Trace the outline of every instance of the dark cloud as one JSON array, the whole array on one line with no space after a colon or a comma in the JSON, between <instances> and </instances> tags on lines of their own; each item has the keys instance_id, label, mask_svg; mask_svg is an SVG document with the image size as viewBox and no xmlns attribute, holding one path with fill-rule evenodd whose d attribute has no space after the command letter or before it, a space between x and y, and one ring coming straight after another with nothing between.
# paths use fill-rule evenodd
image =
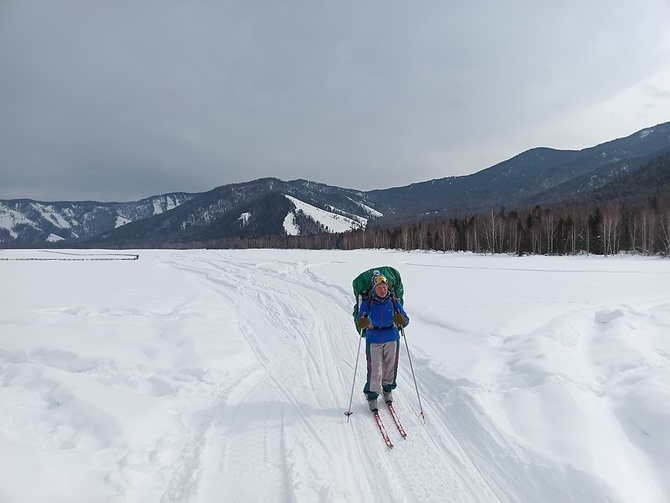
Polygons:
<instances>
[{"instance_id":1,"label":"dark cloud","mask_svg":"<svg viewBox=\"0 0 670 503\"><path fill-rule=\"evenodd\" d=\"M517 1L462 3L430 1L418 5L397 1L348 2L148 1L4 0L0 10L0 198L129 200L169 191L203 191L224 184L273 175L283 179L306 178L334 185L363 189L381 188L475 172L531 147L582 148L668 120L670 40L665 30L670 8L666 0L566 2L551 5Z\"/></svg>"}]
</instances>

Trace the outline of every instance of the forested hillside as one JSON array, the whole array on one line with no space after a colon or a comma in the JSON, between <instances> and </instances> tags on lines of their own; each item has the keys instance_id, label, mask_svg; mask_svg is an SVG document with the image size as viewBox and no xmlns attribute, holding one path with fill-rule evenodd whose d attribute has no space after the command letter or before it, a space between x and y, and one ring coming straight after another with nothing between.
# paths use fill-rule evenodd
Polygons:
<instances>
[{"instance_id":1,"label":"forested hillside","mask_svg":"<svg viewBox=\"0 0 670 503\"><path fill-rule=\"evenodd\" d=\"M619 177L608 184L565 203L544 207L540 205L524 208L504 208L486 213L456 218L428 219L408 224L384 228L373 228L341 234L300 236L274 236L210 241L206 246L230 248L295 248L336 249L383 248L412 250L465 251L481 253L544 254L567 254L588 253L609 255L621 252L670 255L670 154L655 159L636 172Z\"/></svg>"}]
</instances>

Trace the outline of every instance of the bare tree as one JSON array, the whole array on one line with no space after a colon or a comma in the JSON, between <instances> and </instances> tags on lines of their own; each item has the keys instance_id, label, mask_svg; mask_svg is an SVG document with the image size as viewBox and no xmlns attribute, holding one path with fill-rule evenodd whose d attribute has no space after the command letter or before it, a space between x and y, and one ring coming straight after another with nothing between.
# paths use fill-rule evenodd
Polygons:
<instances>
[{"instance_id":1,"label":"bare tree","mask_svg":"<svg viewBox=\"0 0 670 503\"><path fill-rule=\"evenodd\" d=\"M417 225L414 226L414 237L413 241L414 249L418 249L421 250L426 249L427 241L427 237L429 232L428 225L423 225L420 221Z\"/></svg>"},{"instance_id":2,"label":"bare tree","mask_svg":"<svg viewBox=\"0 0 670 503\"><path fill-rule=\"evenodd\" d=\"M666 205L660 210L659 221L659 236L664 248L663 253L666 255L670 255L670 208Z\"/></svg>"},{"instance_id":3,"label":"bare tree","mask_svg":"<svg viewBox=\"0 0 670 503\"><path fill-rule=\"evenodd\" d=\"M641 250L643 254L648 255L653 253L655 238L656 216L654 210L648 207L644 207L640 213L641 244Z\"/></svg>"},{"instance_id":4,"label":"bare tree","mask_svg":"<svg viewBox=\"0 0 670 503\"><path fill-rule=\"evenodd\" d=\"M544 233L546 244L546 251L549 255L554 253L554 241L556 229L555 226L555 217L554 212L550 209L545 209L542 216L542 225Z\"/></svg>"},{"instance_id":5,"label":"bare tree","mask_svg":"<svg viewBox=\"0 0 670 503\"><path fill-rule=\"evenodd\" d=\"M529 236L531 244L531 252L538 254L542 254L542 209L538 204L527 216L527 226L526 226Z\"/></svg>"},{"instance_id":6,"label":"bare tree","mask_svg":"<svg viewBox=\"0 0 670 503\"><path fill-rule=\"evenodd\" d=\"M475 252L480 253L480 224L479 219L476 215L466 220L466 226L465 230L466 236L466 250Z\"/></svg>"},{"instance_id":7,"label":"bare tree","mask_svg":"<svg viewBox=\"0 0 670 503\"><path fill-rule=\"evenodd\" d=\"M410 245L411 241L410 239L411 237L410 229L408 225L403 225L401 228L401 245L402 249L407 250L409 250Z\"/></svg>"},{"instance_id":8,"label":"bare tree","mask_svg":"<svg viewBox=\"0 0 670 503\"><path fill-rule=\"evenodd\" d=\"M629 244L633 253L636 253L638 249L638 242L640 239L640 219L637 213L637 209L632 207L627 213L625 218L626 218L628 233Z\"/></svg>"},{"instance_id":9,"label":"bare tree","mask_svg":"<svg viewBox=\"0 0 670 503\"><path fill-rule=\"evenodd\" d=\"M600 225L600 229L603 242L603 251L606 256L618 253L621 223L621 211L620 204L616 203L605 206L602 212L602 217Z\"/></svg>"},{"instance_id":10,"label":"bare tree","mask_svg":"<svg viewBox=\"0 0 670 503\"><path fill-rule=\"evenodd\" d=\"M498 222L499 217L492 209L486 219L482 223L482 231L486 245L487 250L492 253L496 253L496 238L498 230Z\"/></svg>"}]
</instances>

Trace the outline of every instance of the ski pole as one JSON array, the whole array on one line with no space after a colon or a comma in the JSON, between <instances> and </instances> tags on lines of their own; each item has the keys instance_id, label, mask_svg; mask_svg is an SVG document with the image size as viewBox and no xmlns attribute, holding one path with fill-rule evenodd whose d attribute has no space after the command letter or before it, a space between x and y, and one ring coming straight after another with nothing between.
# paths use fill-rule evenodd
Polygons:
<instances>
[{"instance_id":1,"label":"ski pole","mask_svg":"<svg viewBox=\"0 0 670 503\"><path fill-rule=\"evenodd\" d=\"M349 422L349 418L353 413L351 410L353 399L354 387L355 389L356 374L360 353L361 344L363 337L359 337L359 343L357 353L356 363L354 369L354 374L351 392L349 407L348 411L344 413L347 417L347 422Z\"/></svg>"},{"instance_id":2,"label":"ski pole","mask_svg":"<svg viewBox=\"0 0 670 503\"><path fill-rule=\"evenodd\" d=\"M420 396L414 371L411 358L406 336L405 337L404 327L400 326L400 330L405 341L410 367L413 378L420 410L420 416L423 420L425 425L425 414L421 402Z\"/></svg>"}]
</instances>

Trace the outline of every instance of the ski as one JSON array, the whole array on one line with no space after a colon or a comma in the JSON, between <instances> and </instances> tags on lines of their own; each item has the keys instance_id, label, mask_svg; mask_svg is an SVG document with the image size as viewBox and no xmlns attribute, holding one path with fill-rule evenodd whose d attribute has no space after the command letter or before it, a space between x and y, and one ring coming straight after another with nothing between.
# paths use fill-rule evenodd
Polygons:
<instances>
[{"instance_id":1,"label":"ski","mask_svg":"<svg viewBox=\"0 0 670 503\"><path fill-rule=\"evenodd\" d=\"M398 430L400 435L403 437L401 438L406 438L406 433L402 425L392 404L392 402L387 402L387 406L389 411Z\"/></svg>"},{"instance_id":2,"label":"ski","mask_svg":"<svg viewBox=\"0 0 670 503\"><path fill-rule=\"evenodd\" d=\"M392 449L394 447L388 434L385 428L378 411L374 411L373 414L374 416L382 436L387 446Z\"/></svg>"}]
</instances>

